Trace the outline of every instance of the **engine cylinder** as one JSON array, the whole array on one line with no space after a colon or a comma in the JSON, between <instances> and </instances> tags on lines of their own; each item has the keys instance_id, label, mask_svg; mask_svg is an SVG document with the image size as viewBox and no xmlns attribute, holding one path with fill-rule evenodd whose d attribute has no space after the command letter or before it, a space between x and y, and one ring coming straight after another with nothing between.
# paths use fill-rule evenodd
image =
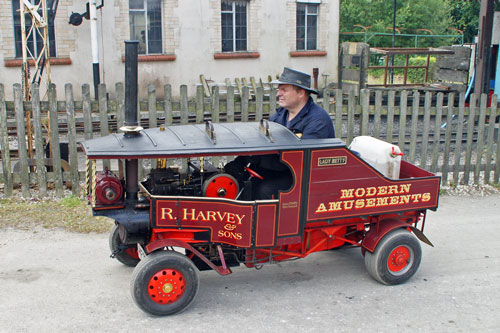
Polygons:
<instances>
[{"instance_id":1,"label":"engine cylinder","mask_svg":"<svg viewBox=\"0 0 500 333\"><path fill-rule=\"evenodd\" d=\"M107 170L100 172L96 175L96 205L111 205L113 204L122 203L123 199L123 187L122 183L118 177L112 172Z\"/></svg>"}]
</instances>

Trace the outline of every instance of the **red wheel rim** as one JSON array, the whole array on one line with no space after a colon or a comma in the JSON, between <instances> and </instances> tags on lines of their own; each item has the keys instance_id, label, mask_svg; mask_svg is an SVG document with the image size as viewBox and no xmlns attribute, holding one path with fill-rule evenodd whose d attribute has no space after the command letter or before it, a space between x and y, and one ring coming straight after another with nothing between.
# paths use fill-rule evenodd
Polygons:
<instances>
[{"instance_id":1,"label":"red wheel rim","mask_svg":"<svg viewBox=\"0 0 500 333\"><path fill-rule=\"evenodd\" d=\"M238 190L238 186L236 182L232 177L223 176L219 176L211 180L211 181L207 186L204 194L208 197L220 197L232 199L236 198Z\"/></svg>"},{"instance_id":2,"label":"red wheel rim","mask_svg":"<svg viewBox=\"0 0 500 333\"><path fill-rule=\"evenodd\" d=\"M148 292L151 299L156 303L165 305L173 303L179 300L183 295L185 291L185 285L186 285L184 276L178 271L173 269L165 269L159 271L151 277L148 286Z\"/></svg>"},{"instance_id":3,"label":"red wheel rim","mask_svg":"<svg viewBox=\"0 0 500 333\"><path fill-rule=\"evenodd\" d=\"M389 271L398 273L399 272L405 271L405 268L408 268L411 263L412 257L410 250L405 246L399 246L392 250L387 262Z\"/></svg>"}]
</instances>

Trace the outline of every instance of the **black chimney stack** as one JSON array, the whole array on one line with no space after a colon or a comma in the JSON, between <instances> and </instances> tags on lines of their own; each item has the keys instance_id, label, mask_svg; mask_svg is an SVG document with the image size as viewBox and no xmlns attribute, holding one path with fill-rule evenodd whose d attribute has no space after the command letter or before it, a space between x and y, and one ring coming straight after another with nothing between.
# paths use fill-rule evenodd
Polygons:
<instances>
[{"instance_id":1,"label":"black chimney stack","mask_svg":"<svg viewBox=\"0 0 500 333\"><path fill-rule=\"evenodd\" d=\"M127 136L139 133L142 129L139 125L138 121L137 110L138 82L138 41L125 41L125 118L124 125L121 129L125 134Z\"/></svg>"},{"instance_id":2,"label":"black chimney stack","mask_svg":"<svg viewBox=\"0 0 500 333\"><path fill-rule=\"evenodd\" d=\"M125 118L124 125L121 129L124 133L125 137L130 137L138 135L143 128L139 126L137 110L138 90L138 41L125 41ZM125 161L126 177L126 186L125 190L126 194L126 201L132 203L137 201L139 189L138 186L138 159L128 159Z\"/></svg>"}]
</instances>

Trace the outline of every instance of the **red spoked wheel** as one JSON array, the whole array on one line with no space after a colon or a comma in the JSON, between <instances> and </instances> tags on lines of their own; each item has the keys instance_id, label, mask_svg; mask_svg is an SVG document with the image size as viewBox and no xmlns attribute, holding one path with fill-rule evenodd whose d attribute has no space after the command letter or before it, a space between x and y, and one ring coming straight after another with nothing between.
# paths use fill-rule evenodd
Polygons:
<instances>
[{"instance_id":1,"label":"red spoked wheel","mask_svg":"<svg viewBox=\"0 0 500 333\"><path fill-rule=\"evenodd\" d=\"M234 177L228 174L223 173L221 174L217 174L211 177L204 182L203 189L203 196L210 197L217 197L224 198L235 199L239 191L239 187L238 182Z\"/></svg>"},{"instance_id":2,"label":"red spoked wheel","mask_svg":"<svg viewBox=\"0 0 500 333\"><path fill-rule=\"evenodd\" d=\"M385 236L381 239L373 253L366 251L365 256L365 265L369 274L376 280L384 284L393 285L405 282L413 276L417 271L421 261L422 252L419 242L414 235L405 229L396 229Z\"/></svg>"},{"instance_id":3,"label":"red spoked wheel","mask_svg":"<svg viewBox=\"0 0 500 333\"><path fill-rule=\"evenodd\" d=\"M189 306L195 298L199 286L198 271L192 261L182 254L172 251L158 251L149 255L140 262L134 270L131 283L131 289L132 297L137 306L147 313L160 316L169 315L180 312Z\"/></svg>"},{"instance_id":4,"label":"red spoked wheel","mask_svg":"<svg viewBox=\"0 0 500 333\"><path fill-rule=\"evenodd\" d=\"M138 264L140 260L137 249L136 245L132 245L120 251L118 251L120 247L124 246L119 237L118 225L115 224L109 235L109 246L114 258L123 264L130 267L134 267Z\"/></svg>"}]
</instances>

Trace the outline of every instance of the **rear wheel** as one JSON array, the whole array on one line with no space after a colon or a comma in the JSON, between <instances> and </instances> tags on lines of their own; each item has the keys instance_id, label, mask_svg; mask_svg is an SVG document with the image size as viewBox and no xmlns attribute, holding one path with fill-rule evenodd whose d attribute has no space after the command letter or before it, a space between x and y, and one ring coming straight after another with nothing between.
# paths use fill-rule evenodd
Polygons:
<instances>
[{"instance_id":1,"label":"rear wheel","mask_svg":"<svg viewBox=\"0 0 500 333\"><path fill-rule=\"evenodd\" d=\"M179 253L171 251L159 251L149 255L140 262L134 270L131 283L131 289L132 297L137 306L147 313L160 316L178 313L188 307L194 299L197 293L199 285L198 272L194 264L185 256Z\"/></svg>"},{"instance_id":2,"label":"rear wheel","mask_svg":"<svg viewBox=\"0 0 500 333\"><path fill-rule=\"evenodd\" d=\"M365 263L368 273L376 280L384 284L393 285L403 283L412 277L416 272L420 264L422 255L420 243L415 236L405 229L397 229L384 236L377 246L373 253L366 251L365 256Z\"/></svg>"},{"instance_id":3,"label":"rear wheel","mask_svg":"<svg viewBox=\"0 0 500 333\"><path fill-rule=\"evenodd\" d=\"M109 246L112 253L117 260L123 264L127 266L134 267L139 263L140 259L138 255L138 251L135 245L130 245L128 246L123 244L120 239L118 230L118 226L115 224L109 235Z\"/></svg>"}]
</instances>

